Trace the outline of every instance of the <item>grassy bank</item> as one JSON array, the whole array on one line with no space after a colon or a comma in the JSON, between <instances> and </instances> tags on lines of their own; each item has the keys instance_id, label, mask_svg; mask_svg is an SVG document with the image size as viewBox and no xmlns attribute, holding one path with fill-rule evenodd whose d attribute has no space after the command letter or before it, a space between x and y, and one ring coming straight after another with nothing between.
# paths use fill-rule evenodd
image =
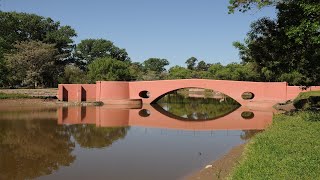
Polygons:
<instances>
[{"instance_id":1,"label":"grassy bank","mask_svg":"<svg viewBox=\"0 0 320 180\"><path fill-rule=\"evenodd\" d=\"M290 116L281 114L274 117L274 124L264 132L255 136L247 146L243 155L243 158L235 169L231 176L231 179L319 179L320 165L320 113L317 113L309 111L300 111L302 112L297 112Z\"/></svg>"},{"instance_id":2,"label":"grassy bank","mask_svg":"<svg viewBox=\"0 0 320 180\"><path fill-rule=\"evenodd\" d=\"M0 91L0 99L21 99L28 98L32 98L31 96L23 94L18 94L12 93L14 94L1 93Z\"/></svg>"},{"instance_id":3,"label":"grassy bank","mask_svg":"<svg viewBox=\"0 0 320 180\"><path fill-rule=\"evenodd\" d=\"M309 109L316 108L320 107L320 91L308 91L310 92L305 92L301 93L294 99L293 104L296 108L301 109Z\"/></svg>"}]
</instances>

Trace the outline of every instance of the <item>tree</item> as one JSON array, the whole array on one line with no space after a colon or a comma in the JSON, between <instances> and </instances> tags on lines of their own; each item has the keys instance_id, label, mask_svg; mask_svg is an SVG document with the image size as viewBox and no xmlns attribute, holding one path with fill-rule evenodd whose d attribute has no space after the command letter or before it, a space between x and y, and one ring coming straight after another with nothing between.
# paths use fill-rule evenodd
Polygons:
<instances>
[{"instance_id":1,"label":"tree","mask_svg":"<svg viewBox=\"0 0 320 180\"><path fill-rule=\"evenodd\" d=\"M246 12L246 11L251 9L254 6L261 8L265 6L275 4L277 2L279 2L279 0L229 0L229 5L230 3L229 7L228 5L229 13L235 13L233 12L237 9L241 12Z\"/></svg>"},{"instance_id":2,"label":"tree","mask_svg":"<svg viewBox=\"0 0 320 180\"><path fill-rule=\"evenodd\" d=\"M57 48L59 53L61 56L61 61L65 61L68 56L69 58L73 46L71 45L73 42L72 38L76 36L76 31L69 26L61 26L59 21L55 22L50 18L46 18L33 14L22 13L12 12L0 12L0 37L4 39L3 47L6 52L14 48L14 44L17 42L34 40L35 41L41 41L48 44L55 44L55 48Z\"/></svg>"},{"instance_id":3,"label":"tree","mask_svg":"<svg viewBox=\"0 0 320 180\"><path fill-rule=\"evenodd\" d=\"M157 74L160 74L166 70L165 67L165 66L169 65L169 61L165 59L155 58L148 58L150 59L146 60L142 63L143 67L145 70L146 71L153 71Z\"/></svg>"},{"instance_id":4,"label":"tree","mask_svg":"<svg viewBox=\"0 0 320 180\"><path fill-rule=\"evenodd\" d=\"M185 67L178 66L174 66L169 69L169 74L167 78L170 79L187 79L192 78L192 70L184 68Z\"/></svg>"},{"instance_id":5,"label":"tree","mask_svg":"<svg viewBox=\"0 0 320 180\"><path fill-rule=\"evenodd\" d=\"M77 46L76 49L76 53L77 57L81 60L83 60L88 64L89 64L94 60L98 58L107 57L122 61L130 61L130 59L128 56L128 54L125 49L121 49L117 47L110 41L103 39L84 39L86 40L82 40Z\"/></svg>"},{"instance_id":6,"label":"tree","mask_svg":"<svg viewBox=\"0 0 320 180\"><path fill-rule=\"evenodd\" d=\"M143 71L143 67L141 63L137 62L133 62L129 67L129 71L132 76L132 80L143 80L144 73Z\"/></svg>"},{"instance_id":7,"label":"tree","mask_svg":"<svg viewBox=\"0 0 320 180\"><path fill-rule=\"evenodd\" d=\"M320 79L320 74L315 72L320 72L320 19L320 4L318 0L288 0L286 1L280 1L275 4L278 11L277 19L273 20L266 18L259 19L251 25L251 30L248 34L245 44L235 43L236 47L240 50L240 56L244 62L250 62L254 64L257 72L263 72L260 78L265 81L272 81L293 80L288 82L290 84L295 84L298 82L302 85L315 85L319 83ZM297 75L298 80L288 76Z\"/></svg>"},{"instance_id":8,"label":"tree","mask_svg":"<svg viewBox=\"0 0 320 180\"><path fill-rule=\"evenodd\" d=\"M197 71L207 71L210 66L208 66L208 64L204 61L203 60L199 62L196 68Z\"/></svg>"},{"instance_id":9,"label":"tree","mask_svg":"<svg viewBox=\"0 0 320 180\"><path fill-rule=\"evenodd\" d=\"M0 37L0 86L4 86L6 84L8 71L7 70L7 69L4 58L4 50L2 46L4 42L3 38Z\"/></svg>"},{"instance_id":10,"label":"tree","mask_svg":"<svg viewBox=\"0 0 320 180\"><path fill-rule=\"evenodd\" d=\"M83 84L87 83L87 78L85 72L80 69L79 67L72 65L67 65L64 69L64 73L60 80L60 83L67 84Z\"/></svg>"},{"instance_id":11,"label":"tree","mask_svg":"<svg viewBox=\"0 0 320 180\"><path fill-rule=\"evenodd\" d=\"M48 79L49 77L54 78L54 71L56 67L55 63L55 59L57 54L56 48L51 44L47 44L37 41L25 41L13 46L17 49L15 54L11 54L6 56L7 61L10 72L10 78L11 84L22 84L35 87L39 85L45 85L47 81L51 81L54 79Z\"/></svg>"},{"instance_id":12,"label":"tree","mask_svg":"<svg viewBox=\"0 0 320 180\"><path fill-rule=\"evenodd\" d=\"M194 70L197 60L198 62L197 58L193 57L192 57L188 59L187 59L185 63L187 64L187 69Z\"/></svg>"},{"instance_id":13,"label":"tree","mask_svg":"<svg viewBox=\"0 0 320 180\"><path fill-rule=\"evenodd\" d=\"M103 58L99 58L93 61L88 67L88 77L91 82L107 80L112 81L127 81L132 79L130 72L128 70L130 64L127 62L119 61L115 59L113 59L109 57L105 57Z\"/></svg>"},{"instance_id":14,"label":"tree","mask_svg":"<svg viewBox=\"0 0 320 180\"><path fill-rule=\"evenodd\" d=\"M224 66L219 63L215 64L213 64L209 69L209 77L214 78L212 79L227 80L247 81L258 81L258 75L254 70L254 68L252 64L250 63L241 64L235 63L231 63L225 66Z\"/></svg>"}]
</instances>

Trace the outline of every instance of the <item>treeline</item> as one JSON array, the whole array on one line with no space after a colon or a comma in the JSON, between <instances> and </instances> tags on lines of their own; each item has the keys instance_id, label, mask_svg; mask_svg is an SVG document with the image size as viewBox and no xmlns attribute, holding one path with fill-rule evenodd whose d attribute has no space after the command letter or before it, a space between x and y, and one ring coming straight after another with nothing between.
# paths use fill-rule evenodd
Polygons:
<instances>
[{"instance_id":1,"label":"treeline","mask_svg":"<svg viewBox=\"0 0 320 180\"><path fill-rule=\"evenodd\" d=\"M194 56L186 60L186 67L177 66L171 67L168 71L165 67L169 65L168 59L154 58L150 58L141 63L132 61L125 49L117 47L111 41L103 39L88 39L82 40L79 44L75 44L73 40L77 35L74 29L69 26L61 26L59 22L55 22L50 18L46 18L33 14L10 12L0 12L0 71L1 77L0 82L0 86L5 87L55 87L60 83L93 83L98 80L111 80L124 81L147 80L177 79L194 78L226 79L233 80L257 80L257 75L253 73L253 68L249 63L243 64L239 64L235 63L224 66L220 64L209 64L204 61L199 62Z\"/></svg>"},{"instance_id":2,"label":"treeline","mask_svg":"<svg viewBox=\"0 0 320 180\"><path fill-rule=\"evenodd\" d=\"M176 66L166 69L169 64L168 59L150 58L141 63L132 61L125 49L117 47L113 42L105 39L85 39L76 45L72 39L78 35L71 26L61 26L59 22L33 14L10 12L0 12L0 87L55 87L60 83L93 83L98 80L110 80L125 81L148 80L177 79L197 78L231 80L250 81L285 81L292 85L318 85L320 81L320 27L320 3L314 0L276 1L277 19L273 20L264 18L252 23L251 28L244 43L235 42L234 46L238 49L243 62L224 65L219 63L211 64L193 57L186 60L186 67ZM247 9L247 6L240 6L236 0L230 10L238 7Z\"/></svg>"}]
</instances>

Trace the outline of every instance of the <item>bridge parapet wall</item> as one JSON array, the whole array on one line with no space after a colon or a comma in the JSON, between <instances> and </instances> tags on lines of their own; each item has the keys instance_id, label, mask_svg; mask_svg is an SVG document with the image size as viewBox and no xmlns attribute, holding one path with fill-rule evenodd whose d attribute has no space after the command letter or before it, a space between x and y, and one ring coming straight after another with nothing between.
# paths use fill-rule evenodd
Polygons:
<instances>
[{"instance_id":1,"label":"bridge parapet wall","mask_svg":"<svg viewBox=\"0 0 320 180\"><path fill-rule=\"evenodd\" d=\"M126 100L130 99L129 94L129 82L110 81L97 81L96 84L97 85L96 92L96 101L106 102L112 100Z\"/></svg>"},{"instance_id":2,"label":"bridge parapet wall","mask_svg":"<svg viewBox=\"0 0 320 180\"><path fill-rule=\"evenodd\" d=\"M236 81L216 80L194 79L186 79L184 80L172 80L150 81L130 82L130 98L135 99L140 98L139 93L143 91L147 91L150 93L149 98L143 98L143 103L147 104L152 102L156 100L160 97L171 91L184 88L196 88L211 89L225 94L238 101L240 104L245 105L251 102L256 101L285 101L287 93L286 91L287 83L283 82L254 82ZM241 95L245 92L250 92L254 94L254 98L251 100L244 100Z\"/></svg>"},{"instance_id":3,"label":"bridge parapet wall","mask_svg":"<svg viewBox=\"0 0 320 180\"><path fill-rule=\"evenodd\" d=\"M57 96L60 101L77 102L85 101L90 102L94 102L96 99L96 85L94 84L59 84L58 89L58 94Z\"/></svg>"}]
</instances>

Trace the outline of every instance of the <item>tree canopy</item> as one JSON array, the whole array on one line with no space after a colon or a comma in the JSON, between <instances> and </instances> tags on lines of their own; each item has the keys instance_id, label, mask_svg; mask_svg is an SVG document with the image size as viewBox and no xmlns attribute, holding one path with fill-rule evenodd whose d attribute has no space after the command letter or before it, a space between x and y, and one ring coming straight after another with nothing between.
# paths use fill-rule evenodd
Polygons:
<instances>
[{"instance_id":1,"label":"tree canopy","mask_svg":"<svg viewBox=\"0 0 320 180\"><path fill-rule=\"evenodd\" d=\"M15 84L23 84L29 86L36 86L40 84L46 84L51 76L52 79L54 76L54 72L56 67L55 62L57 51L53 44L47 44L37 41L24 41L14 46L16 49L16 53L11 54L6 57L10 74L10 83Z\"/></svg>"},{"instance_id":2,"label":"tree canopy","mask_svg":"<svg viewBox=\"0 0 320 180\"><path fill-rule=\"evenodd\" d=\"M244 44L237 42L233 44L240 50L240 56L244 62L250 62L254 63L256 67L256 71L261 73L260 76L263 81L287 81L293 85L315 85L320 83L320 76L318 72L320 69L320 12L320 4L318 0L297 0L293 1L290 0L276 3L277 15L277 19L273 20L266 18L262 18L253 23Z\"/></svg>"},{"instance_id":3,"label":"tree canopy","mask_svg":"<svg viewBox=\"0 0 320 180\"><path fill-rule=\"evenodd\" d=\"M77 46L76 49L76 53L79 60L83 60L86 64L89 64L94 60L98 58L109 57L117 60L124 61L130 61L128 54L125 49L122 49L114 45L111 41L103 39L84 39L86 40L82 40Z\"/></svg>"},{"instance_id":4,"label":"tree canopy","mask_svg":"<svg viewBox=\"0 0 320 180\"><path fill-rule=\"evenodd\" d=\"M41 16L34 14L23 13L13 12L4 12L0 11L0 36L3 40L0 45L6 52L14 48L14 44L17 42L34 40L35 41L41 41L48 44L55 44L55 48L57 48L60 53L64 55L63 58L69 57L72 49L73 37L77 36L76 31L69 26L61 26L59 21L54 21L50 18L45 18Z\"/></svg>"},{"instance_id":5,"label":"tree canopy","mask_svg":"<svg viewBox=\"0 0 320 180\"><path fill-rule=\"evenodd\" d=\"M132 78L130 73L128 70L129 66L128 62L119 61L115 59L113 59L109 57L103 57L105 58L101 58L97 59L90 64L89 63L88 70L88 76L91 82L107 80L118 81L128 81Z\"/></svg>"}]
</instances>

